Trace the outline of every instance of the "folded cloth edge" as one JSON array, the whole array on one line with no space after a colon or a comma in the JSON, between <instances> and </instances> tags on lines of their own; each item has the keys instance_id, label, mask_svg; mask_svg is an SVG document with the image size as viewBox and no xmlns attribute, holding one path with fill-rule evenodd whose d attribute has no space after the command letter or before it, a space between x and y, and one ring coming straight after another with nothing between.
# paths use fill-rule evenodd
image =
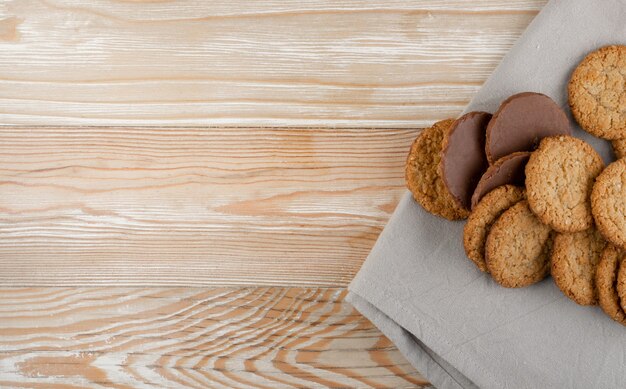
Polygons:
<instances>
[{"instance_id":1,"label":"folded cloth edge","mask_svg":"<svg viewBox=\"0 0 626 389\"><path fill-rule=\"evenodd\" d=\"M350 292L346 298L359 312L368 312L367 318L377 327L386 329L385 335L389 338L416 369L434 385L439 388L452 388L457 389L478 388L471 381L443 359L431 350L418 339L355 292Z\"/></svg>"}]
</instances>

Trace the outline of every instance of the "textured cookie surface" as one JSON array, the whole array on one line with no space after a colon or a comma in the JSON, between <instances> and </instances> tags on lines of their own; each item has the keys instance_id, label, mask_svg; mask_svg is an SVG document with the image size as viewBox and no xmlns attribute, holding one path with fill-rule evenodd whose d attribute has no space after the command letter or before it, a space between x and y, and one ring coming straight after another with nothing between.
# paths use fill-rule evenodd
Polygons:
<instances>
[{"instance_id":1,"label":"textured cookie surface","mask_svg":"<svg viewBox=\"0 0 626 389\"><path fill-rule=\"evenodd\" d=\"M444 136L440 169L440 173L447 188L456 201L458 206L468 210L470 209L471 198L477 183L489 164L485 154L485 129L492 115L486 112L475 111L467 113L456 120Z\"/></svg>"},{"instance_id":2,"label":"textured cookie surface","mask_svg":"<svg viewBox=\"0 0 626 389\"><path fill-rule=\"evenodd\" d=\"M620 159L621 158L626 157L626 138L624 139L618 139L611 141L612 145L616 158Z\"/></svg>"},{"instance_id":3,"label":"textured cookie surface","mask_svg":"<svg viewBox=\"0 0 626 389\"><path fill-rule=\"evenodd\" d=\"M593 220L589 198L596 177L602 171L604 164L601 158L591 146L582 140L569 136L557 136L542 139L539 147L531 156L526 166L526 187L528 201L532 210L542 222L561 232L574 232L586 230L592 226Z\"/></svg>"},{"instance_id":4,"label":"textured cookie surface","mask_svg":"<svg viewBox=\"0 0 626 389\"><path fill-rule=\"evenodd\" d=\"M626 159L621 159L610 164L597 178L591 196L592 211L598 228L608 241L622 248L626 248Z\"/></svg>"},{"instance_id":5,"label":"textured cookie surface","mask_svg":"<svg viewBox=\"0 0 626 389\"><path fill-rule=\"evenodd\" d=\"M412 193L415 200L429 212L443 217L450 220L462 219L467 217L470 212L458 206L452 196L447 190L439 173L439 165L441 158L442 141L445 133L455 120L447 119L436 123L431 127L424 130L412 145L407 159L405 175L407 186Z\"/></svg>"},{"instance_id":6,"label":"textured cookie surface","mask_svg":"<svg viewBox=\"0 0 626 389\"><path fill-rule=\"evenodd\" d=\"M599 232L594 227L585 231L573 233L557 233L554 239L551 260L551 274L556 284L565 295L580 305L593 305L597 303L597 294L595 286L595 274L597 265L606 242Z\"/></svg>"},{"instance_id":7,"label":"textured cookie surface","mask_svg":"<svg viewBox=\"0 0 626 389\"><path fill-rule=\"evenodd\" d=\"M486 264L489 271L496 282L505 287L524 287L535 283L546 277L550 268L550 253L552 245L552 230L546 225L542 224L530 210L527 201L522 200L504 212L496 221L491 228L487 237L485 251Z\"/></svg>"},{"instance_id":8,"label":"textured cookie surface","mask_svg":"<svg viewBox=\"0 0 626 389\"><path fill-rule=\"evenodd\" d=\"M524 186L525 180L524 168L530 156L530 152L517 152L501 158L488 168L479 181L473 194L471 200L472 209L476 206L483 196L499 186L509 184L519 186Z\"/></svg>"},{"instance_id":9,"label":"textured cookie surface","mask_svg":"<svg viewBox=\"0 0 626 389\"><path fill-rule=\"evenodd\" d=\"M533 92L524 92L508 97L500 106L487 126L486 135L486 153L490 164L505 156L517 151L531 151L535 149L539 141L545 137L557 135L571 135L570 123L564 111L548 96Z\"/></svg>"},{"instance_id":10,"label":"textured cookie surface","mask_svg":"<svg viewBox=\"0 0 626 389\"><path fill-rule=\"evenodd\" d=\"M626 314L626 262L622 261L618 271L616 286L616 288L618 295L621 308Z\"/></svg>"},{"instance_id":11,"label":"textured cookie surface","mask_svg":"<svg viewBox=\"0 0 626 389\"><path fill-rule=\"evenodd\" d=\"M479 204L475 207L470 215L464 228L464 234L463 238L465 251L467 255L476 265L481 271L486 272L487 268L485 260L485 243L488 232L493 224L503 212L518 202L524 199L524 189L510 185L505 185L497 188L485 195Z\"/></svg>"},{"instance_id":12,"label":"textured cookie surface","mask_svg":"<svg viewBox=\"0 0 626 389\"><path fill-rule=\"evenodd\" d=\"M606 314L614 320L626 326L626 314L620 305L620 300L616 288L618 272L624 263L623 259L624 255L620 249L612 245L608 244L602 253L601 258L596 270L595 284L598 294L598 301L600 306Z\"/></svg>"},{"instance_id":13,"label":"textured cookie surface","mask_svg":"<svg viewBox=\"0 0 626 389\"><path fill-rule=\"evenodd\" d=\"M617 139L626 138L626 46L622 45L605 46L587 55L573 72L568 85L569 104L573 115L582 128L593 135L607 139Z\"/></svg>"}]
</instances>

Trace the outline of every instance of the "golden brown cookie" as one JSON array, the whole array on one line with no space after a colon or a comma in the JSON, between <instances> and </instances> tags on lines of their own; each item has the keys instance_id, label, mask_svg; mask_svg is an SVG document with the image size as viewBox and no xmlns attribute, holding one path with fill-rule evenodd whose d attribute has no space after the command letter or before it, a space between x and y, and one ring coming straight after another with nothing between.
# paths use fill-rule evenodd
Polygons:
<instances>
[{"instance_id":1,"label":"golden brown cookie","mask_svg":"<svg viewBox=\"0 0 626 389\"><path fill-rule=\"evenodd\" d=\"M487 268L485 260L485 243L488 232L492 225L500 216L503 212L518 202L524 199L524 191L522 188L510 185L503 185L491 191L486 195L482 199L474 208L467 221L464 228L464 247L467 255L476 265L481 271L486 272Z\"/></svg>"},{"instance_id":2,"label":"golden brown cookie","mask_svg":"<svg viewBox=\"0 0 626 389\"><path fill-rule=\"evenodd\" d=\"M595 305L597 301L597 294L595 286L595 271L606 242L599 232L594 227L585 231L573 233L559 233L555 235L551 258L551 274L556 284L565 295L580 305Z\"/></svg>"},{"instance_id":3,"label":"golden brown cookie","mask_svg":"<svg viewBox=\"0 0 626 389\"><path fill-rule=\"evenodd\" d=\"M462 219L467 217L470 212L458 206L452 196L447 190L439 173L439 165L441 158L442 143L444 136L454 121L453 119L447 119L436 123L431 127L424 130L414 142L407 158L405 174L408 189L412 192L414 199L430 213L441 216L450 220Z\"/></svg>"},{"instance_id":4,"label":"golden brown cookie","mask_svg":"<svg viewBox=\"0 0 626 389\"><path fill-rule=\"evenodd\" d=\"M542 224L530 210L527 201L522 200L504 212L492 226L486 240L485 254L487 267L495 281L506 287L524 287L540 281L548 275L550 267L550 254L552 246L552 232L549 226Z\"/></svg>"},{"instance_id":5,"label":"golden brown cookie","mask_svg":"<svg viewBox=\"0 0 626 389\"><path fill-rule=\"evenodd\" d=\"M616 158L619 159L625 157L626 157L626 138L622 139L618 139L611 141L612 145Z\"/></svg>"},{"instance_id":6,"label":"golden brown cookie","mask_svg":"<svg viewBox=\"0 0 626 389\"><path fill-rule=\"evenodd\" d=\"M626 159L620 159L610 164L597 178L591 194L591 203L593 215L598 229L608 241L626 250Z\"/></svg>"},{"instance_id":7,"label":"golden brown cookie","mask_svg":"<svg viewBox=\"0 0 626 389\"><path fill-rule=\"evenodd\" d=\"M626 313L626 262L622 260L621 265L618 270L616 286L616 290L618 294L619 299L622 310Z\"/></svg>"},{"instance_id":8,"label":"golden brown cookie","mask_svg":"<svg viewBox=\"0 0 626 389\"><path fill-rule=\"evenodd\" d=\"M549 225L554 229L560 232L574 232L586 230L592 226L593 220L589 198L595 178L604 168L604 164L601 158L591 146L582 140L569 136L557 136L543 139L538 148L531 156L525 168L527 197L530 207L542 222Z\"/></svg>"},{"instance_id":9,"label":"golden brown cookie","mask_svg":"<svg viewBox=\"0 0 626 389\"><path fill-rule=\"evenodd\" d=\"M618 248L608 243L602 254L596 270L595 283L598 294L598 301L600 306L606 314L614 320L626 326L626 314L620 305L620 300L616 288L617 276L620 269L624 263L624 253Z\"/></svg>"},{"instance_id":10,"label":"golden brown cookie","mask_svg":"<svg viewBox=\"0 0 626 389\"><path fill-rule=\"evenodd\" d=\"M596 136L607 139L617 139L626 138L626 45L613 45L604 47L590 53L584 58L573 72L568 85L569 104L574 118L584 130Z\"/></svg>"}]
</instances>

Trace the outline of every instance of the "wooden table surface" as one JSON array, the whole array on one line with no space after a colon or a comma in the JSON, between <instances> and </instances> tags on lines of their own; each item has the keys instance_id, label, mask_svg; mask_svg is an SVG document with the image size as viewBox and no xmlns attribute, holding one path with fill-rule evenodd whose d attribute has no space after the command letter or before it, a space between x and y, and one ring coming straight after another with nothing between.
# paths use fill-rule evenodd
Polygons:
<instances>
[{"instance_id":1,"label":"wooden table surface","mask_svg":"<svg viewBox=\"0 0 626 389\"><path fill-rule=\"evenodd\" d=\"M74 387L418 387L430 384L406 362L390 341L343 300L346 286L357 272L404 191L403 164L408 147L421 128L439 119L457 116L546 0L414 1L230 1L8 0L0 2L0 387L64 388Z\"/></svg>"}]
</instances>

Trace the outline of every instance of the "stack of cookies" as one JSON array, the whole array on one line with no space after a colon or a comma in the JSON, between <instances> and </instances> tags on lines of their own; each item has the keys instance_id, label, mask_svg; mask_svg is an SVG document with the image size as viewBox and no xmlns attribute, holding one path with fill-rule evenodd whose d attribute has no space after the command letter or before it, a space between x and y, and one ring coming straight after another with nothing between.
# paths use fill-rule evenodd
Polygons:
<instances>
[{"instance_id":1,"label":"stack of cookies","mask_svg":"<svg viewBox=\"0 0 626 389\"><path fill-rule=\"evenodd\" d=\"M455 120L444 120L423 131L411 148L406 167L407 184L414 197L427 211L450 220L467 219L463 240L467 255L481 271L487 272L499 284L506 287L524 287L540 281L550 274L566 296L581 305L599 305L610 317L626 326L626 157L605 167L603 160L589 144L571 136L569 121L559 106L547 96L532 92L524 92L507 98L495 113L471 112ZM618 157L626 156L626 46L608 46L589 54L573 72L568 86L570 106L574 117L583 129L594 135L611 140Z\"/></svg>"}]
</instances>

